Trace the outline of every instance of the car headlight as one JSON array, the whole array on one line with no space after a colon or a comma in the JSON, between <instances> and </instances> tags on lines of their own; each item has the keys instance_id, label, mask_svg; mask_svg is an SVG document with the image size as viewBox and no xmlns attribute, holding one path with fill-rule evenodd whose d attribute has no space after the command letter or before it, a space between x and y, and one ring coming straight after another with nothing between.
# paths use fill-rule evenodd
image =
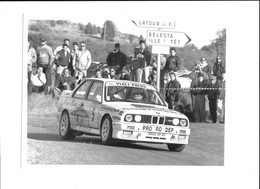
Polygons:
<instances>
[{"instance_id":1,"label":"car headlight","mask_svg":"<svg viewBox=\"0 0 260 189\"><path fill-rule=\"evenodd\" d=\"M183 126L187 126L187 120L183 119L180 120L180 125Z\"/></svg>"},{"instance_id":2,"label":"car headlight","mask_svg":"<svg viewBox=\"0 0 260 189\"><path fill-rule=\"evenodd\" d=\"M179 119L175 118L172 120L173 125L178 125L179 123Z\"/></svg>"},{"instance_id":3,"label":"car headlight","mask_svg":"<svg viewBox=\"0 0 260 189\"><path fill-rule=\"evenodd\" d=\"M136 122L140 122L142 118L140 115L135 115L134 119Z\"/></svg>"},{"instance_id":4,"label":"car headlight","mask_svg":"<svg viewBox=\"0 0 260 189\"><path fill-rule=\"evenodd\" d=\"M131 115L126 115L125 119L126 117L126 121L131 122L133 120L133 116Z\"/></svg>"}]
</instances>

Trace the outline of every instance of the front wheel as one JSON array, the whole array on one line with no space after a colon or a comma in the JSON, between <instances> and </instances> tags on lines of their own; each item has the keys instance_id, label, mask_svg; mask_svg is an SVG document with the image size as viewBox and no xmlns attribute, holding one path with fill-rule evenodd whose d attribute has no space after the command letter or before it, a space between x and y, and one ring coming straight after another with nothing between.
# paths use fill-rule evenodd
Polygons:
<instances>
[{"instance_id":1,"label":"front wheel","mask_svg":"<svg viewBox=\"0 0 260 189\"><path fill-rule=\"evenodd\" d=\"M110 117L111 116L106 115L108 116L105 116L102 122L101 127L101 134L100 132L101 138L101 142L104 144L112 144L113 141L112 136L112 121Z\"/></svg>"},{"instance_id":2,"label":"front wheel","mask_svg":"<svg viewBox=\"0 0 260 189\"><path fill-rule=\"evenodd\" d=\"M186 145L184 144L167 144L168 148L170 151L179 152L183 151Z\"/></svg>"},{"instance_id":3,"label":"front wheel","mask_svg":"<svg viewBox=\"0 0 260 189\"><path fill-rule=\"evenodd\" d=\"M70 121L69 117L68 112L63 112L60 120L59 129L59 133L62 139L67 140L73 140L76 136L73 130L71 130L70 125Z\"/></svg>"}]
</instances>

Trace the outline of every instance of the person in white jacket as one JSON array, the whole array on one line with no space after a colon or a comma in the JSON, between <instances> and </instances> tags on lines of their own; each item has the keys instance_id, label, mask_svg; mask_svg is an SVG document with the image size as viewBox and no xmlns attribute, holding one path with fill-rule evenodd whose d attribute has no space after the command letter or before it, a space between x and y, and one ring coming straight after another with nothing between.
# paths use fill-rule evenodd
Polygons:
<instances>
[{"instance_id":1,"label":"person in white jacket","mask_svg":"<svg viewBox=\"0 0 260 189\"><path fill-rule=\"evenodd\" d=\"M76 71L75 76L77 76L79 71L83 72L85 78L86 76L87 78L87 71L91 64L91 56L90 52L86 49L86 45L85 42L81 42L80 45L81 50L80 50L76 53L75 70L76 68L75 73Z\"/></svg>"},{"instance_id":2,"label":"person in white jacket","mask_svg":"<svg viewBox=\"0 0 260 189\"><path fill-rule=\"evenodd\" d=\"M38 92L43 92L46 86L45 83L46 85L46 76L43 72L43 68L39 66L37 70L32 72L30 78L29 87L28 85L29 94L31 94L33 92L40 93Z\"/></svg>"}]
</instances>

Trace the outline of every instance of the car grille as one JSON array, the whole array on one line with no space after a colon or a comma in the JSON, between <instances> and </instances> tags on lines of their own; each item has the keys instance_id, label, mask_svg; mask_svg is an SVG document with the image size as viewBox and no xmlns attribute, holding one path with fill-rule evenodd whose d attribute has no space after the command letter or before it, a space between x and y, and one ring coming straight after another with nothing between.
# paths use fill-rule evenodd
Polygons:
<instances>
[{"instance_id":1,"label":"car grille","mask_svg":"<svg viewBox=\"0 0 260 189\"><path fill-rule=\"evenodd\" d=\"M165 121L165 117L156 116L152 116L152 122L150 123L155 124L163 125Z\"/></svg>"}]
</instances>

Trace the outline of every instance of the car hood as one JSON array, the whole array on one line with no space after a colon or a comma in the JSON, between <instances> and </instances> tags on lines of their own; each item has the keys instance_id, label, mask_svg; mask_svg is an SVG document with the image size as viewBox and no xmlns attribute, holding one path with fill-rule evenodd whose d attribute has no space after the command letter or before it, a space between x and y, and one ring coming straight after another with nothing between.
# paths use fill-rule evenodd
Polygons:
<instances>
[{"instance_id":1,"label":"car hood","mask_svg":"<svg viewBox=\"0 0 260 189\"><path fill-rule=\"evenodd\" d=\"M112 107L111 105L110 107L115 109L122 113L133 114L151 115L166 116L174 117L175 116L181 118L187 118L185 115L179 112L169 109L166 107L156 105L152 105L139 103L113 103Z\"/></svg>"}]
</instances>

